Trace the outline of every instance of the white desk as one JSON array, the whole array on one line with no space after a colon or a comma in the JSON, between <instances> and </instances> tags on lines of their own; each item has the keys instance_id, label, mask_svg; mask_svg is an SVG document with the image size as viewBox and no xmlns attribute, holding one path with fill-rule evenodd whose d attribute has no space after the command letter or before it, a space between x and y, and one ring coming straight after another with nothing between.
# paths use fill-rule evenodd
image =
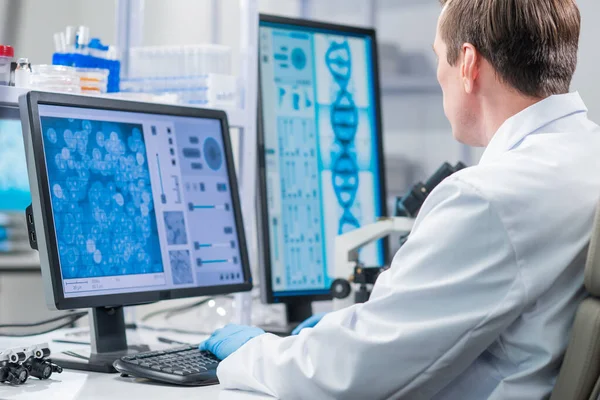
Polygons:
<instances>
[{"instance_id":1,"label":"white desk","mask_svg":"<svg viewBox=\"0 0 600 400\"><path fill-rule=\"evenodd\" d=\"M66 370L61 374L53 374L48 381L41 381L35 378L30 378L23 386L12 386L0 383L0 400L48 400L52 399L63 400L116 400L125 399L162 400L189 399L210 400L214 399L223 400L254 400L271 398L251 393L223 390L220 386L196 387L183 387L162 384L130 378L123 378L118 374L108 374L92 373ZM0 337L0 349L11 347L37 344L47 342L53 352L81 348L86 346L51 342L51 339L64 337L64 331L60 331L51 334L21 339ZM157 341L155 332L144 330L128 332L128 341L132 343L139 341L149 344L152 348L163 348L170 347ZM200 342L203 338L195 335L186 335L170 333L163 333L159 335L178 341L194 343Z\"/></svg>"}]
</instances>

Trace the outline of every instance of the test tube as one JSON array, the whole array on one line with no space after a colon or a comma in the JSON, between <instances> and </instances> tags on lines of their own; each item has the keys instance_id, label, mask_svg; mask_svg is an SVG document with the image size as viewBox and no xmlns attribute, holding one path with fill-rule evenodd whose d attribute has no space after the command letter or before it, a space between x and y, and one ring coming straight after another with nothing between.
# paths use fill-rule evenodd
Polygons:
<instances>
[{"instance_id":1,"label":"test tube","mask_svg":"<svg viewBox=\"0 0 600 400\"><path fill-rule=\"evenodd\" d=\"M73 26L67 26L65 30L65 32L66 48L67 52L71 53L73 52L75 48L76 36L76 28Z\"/></svg>"},{"instance_id":2,"label":"test tube","mask_svg":"<svg viewBox=\"0 0 600 400\"><path fill-rule=\"evenodd\" d=\"M59 32L54 34L54 38L55 52L60 53L65 53L67 50L66 36L64 32Z\"/></svg>"},{"instance_id":3,"label":"test tube","mask_svg":"<svg viewBox=\"0 0 600 400\"><path fill-rule=\"evenodd\" d=\"M90 32L89 27L84 26L80 26L77 30L76 35L76 48L82 51L83 52L85 52L90 40Z\"/></svg>"}]
</instances>

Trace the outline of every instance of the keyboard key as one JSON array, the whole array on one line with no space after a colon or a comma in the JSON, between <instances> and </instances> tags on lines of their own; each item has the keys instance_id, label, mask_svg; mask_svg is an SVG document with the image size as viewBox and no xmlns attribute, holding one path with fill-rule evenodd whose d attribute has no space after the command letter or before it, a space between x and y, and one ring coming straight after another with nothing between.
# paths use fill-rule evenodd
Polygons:
<instances>
[{"instance_id":1,"label":"keyboard key","mask_svg":"<svg viewBox=\"0 0 600 400\"><path fill-rule=\"evenodd\" d=\"M161 370L161 366L157 364L155 364L151 366L151 369L160 371Z\"/></svg>"},{"instance_id":2,"label":"keyboard key","mask_svg":"<svg viewBox=\"0 0 600 400\"><path fill-rule=\"evenodd\" d=\"M168 367L163 367L162 370L163 372L168 373L173 373L173 372L172 368Z\"/></svg>"}]
</instances>

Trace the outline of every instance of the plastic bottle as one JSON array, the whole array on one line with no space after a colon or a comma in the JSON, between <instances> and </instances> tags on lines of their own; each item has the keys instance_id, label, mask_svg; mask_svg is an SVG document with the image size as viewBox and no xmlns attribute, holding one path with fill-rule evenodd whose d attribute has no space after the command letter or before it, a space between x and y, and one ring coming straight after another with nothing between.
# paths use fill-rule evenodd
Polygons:
<instances>
[{"instance_id":1,"label":"plastic bottle","mask_svg":"<svg viewBox=\"0 0 600 400\"><path fill-rule=\"evenodd\" d=\"M17 65L15 70L14 83L15 87L19 87L26 88L30 86L31 74L31 66L27 58L18 58Z\"/></svg>"},{"instance_id":2,"label":"plastic bottle","mask_svg":"<svg viewBox=\"0 0 600 400\"><path fill-rule=\"evenodd\" d=\"M9 85L10 83L11 66L11 62L14 57L14 49L12 46L0 45L0 85Z\"/></svg>"}]
</instances>

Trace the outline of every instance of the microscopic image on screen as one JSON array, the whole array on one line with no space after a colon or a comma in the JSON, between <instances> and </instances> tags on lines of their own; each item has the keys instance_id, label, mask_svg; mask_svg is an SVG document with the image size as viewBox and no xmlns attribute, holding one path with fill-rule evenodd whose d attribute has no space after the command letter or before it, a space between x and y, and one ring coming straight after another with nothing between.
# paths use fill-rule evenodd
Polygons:
<instances>
[{"instance_id":1,"label":"microscopic image on screen","mask_svg":"<svg viewBox=\"0 0 600 400\"><path fill-rule=\"evenodd\" d=\"M190 252L187 250L182 250L180 251L171 251L169 252L172 275L174 284L186 284L193 283L193 279L190 256Z\"/></svg>"},{"instance_id":2,"label":"microscopic image on screen","mask_svg":"<svg viewBox=\"0 0 600 400\"><path fill-rule=\"evenodd\" d=\"M167 232L167 243L170 245L184 245L188 243L186 233L184 216L183 212L176 211L178 212L164 212L164 219L165 225Z\"/></svg>"},{"instance_id":3,"label":"microscopic image on screen","mask_svg":"<svg viewBox=\"0 0 600 400\"><path fill-rule=\"evenodd\" d=\"M159 273L163 271L151 185L142 130L143 125L50 117L41 117L41 121L51 199L62 273L64 279Z\"/></svg>"}]
</instances>

